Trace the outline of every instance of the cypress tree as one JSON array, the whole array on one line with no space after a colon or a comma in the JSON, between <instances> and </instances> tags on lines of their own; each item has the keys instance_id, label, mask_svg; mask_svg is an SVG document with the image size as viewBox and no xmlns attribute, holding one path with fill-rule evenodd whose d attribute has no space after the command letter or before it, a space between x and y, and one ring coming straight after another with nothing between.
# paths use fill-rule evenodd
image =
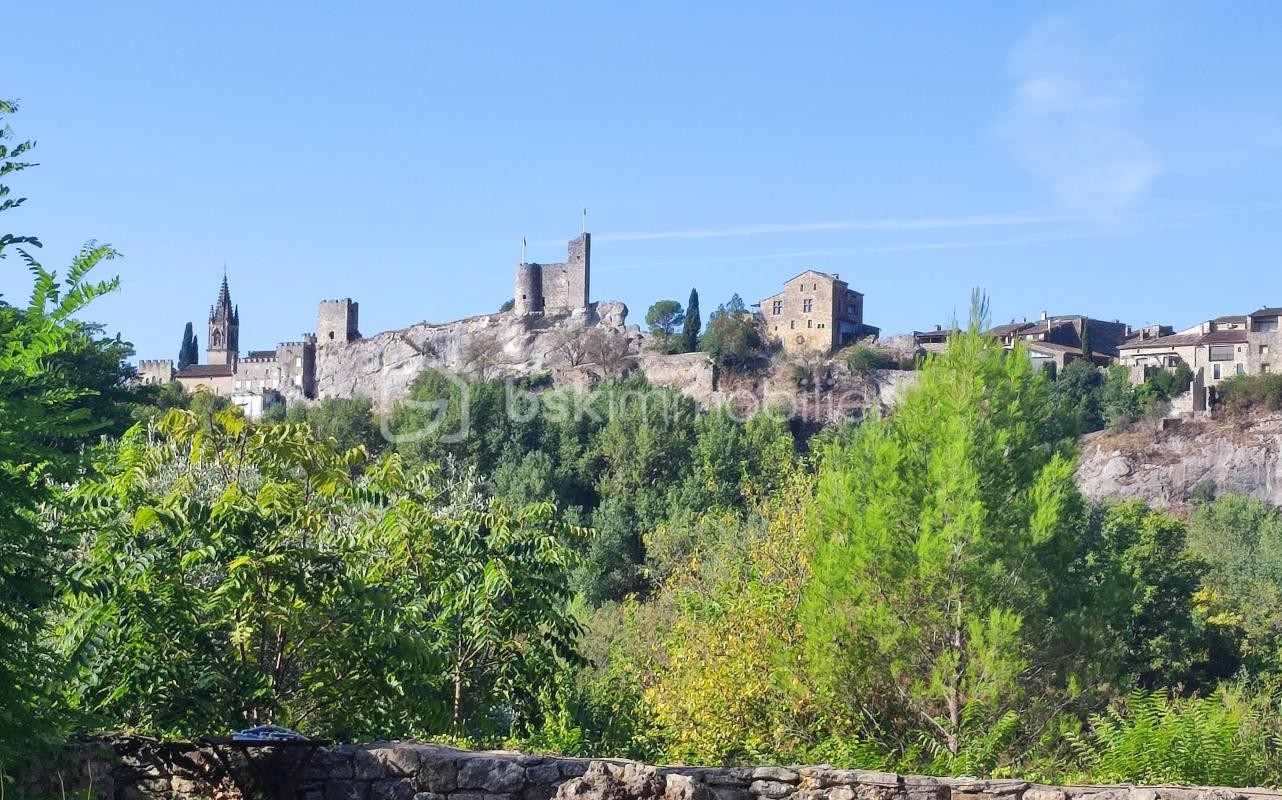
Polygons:
<instances>
[{"instance_id":1,"label":"cypress tree","mask_svg":"<svg viewBox=\"0 0 1282 800\"><path fill-rule=\"evenodd\" d=\"M194 333L190 344L189 357L189 364L194 365L199 363L199 358L198 337Z\"/></svg>"},{"instance_id":2,"label":"cypress tree","mask_svg":"<svg viewBox=\"0 0 1282 800\"><path fill-rule=\"evenodd\" d=\"M697 290L692 288L687 305L685 318L682 333L682 345L685 352L697 351L699 334L702 326Z\"/></svg>"},{"instance_id":3,"label":"cypress tree","mask_svg":"<svg viewBox=\"0 0 1282 800\"><path fill-rule=\"evenodd\" d=\"M177 367L180 371L188 366L191 362L191 355L193 351L194 336L192 322L187 322L185 327L177 361Z\"/></svg>"},{"instance_id":4,"label":"cypress tree","mask_svg":"<svg viewBox=\"0 0 1282 800\"><path fill-rule=\"evenodd\" d=\"M1092 356L1093 352L1088 323L1084 321L1080 338L1082 355L1088 358Z\"/></svg>"}]
</instances>

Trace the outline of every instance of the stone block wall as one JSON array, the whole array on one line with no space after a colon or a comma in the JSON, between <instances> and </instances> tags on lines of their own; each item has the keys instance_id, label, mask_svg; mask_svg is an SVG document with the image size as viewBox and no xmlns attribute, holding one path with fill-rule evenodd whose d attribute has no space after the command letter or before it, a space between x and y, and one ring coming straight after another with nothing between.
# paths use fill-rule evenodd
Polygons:
<instances>
[{"instance_id":1,"label":"stone block wall","mask_svg":"<svg viewBox=\"0 0 1282 800\"><path fill-rule=\"evenodd\" d=\"M1017 780L986 780L971 778L939 778L816 766L699 767L679 766L654 767L630 761L563 758L506 751L467 751L439 745L397 742L327 747L317 752L301 776L296 796L302 800L624 800L1278 800L1282 794L1271 790L1118 785L1102 786L1049 786ZM194 745L117 737L96 745L76 745L80 763L53 780L47 768L39 779L24 778L18 789L65 787L65 796L85 796L88 776L93 778L92 798L128 800L182 800L231 795L211 753ZM114 764L102 754L108 746L114 753Z\"/></svg>"}]
</instances>

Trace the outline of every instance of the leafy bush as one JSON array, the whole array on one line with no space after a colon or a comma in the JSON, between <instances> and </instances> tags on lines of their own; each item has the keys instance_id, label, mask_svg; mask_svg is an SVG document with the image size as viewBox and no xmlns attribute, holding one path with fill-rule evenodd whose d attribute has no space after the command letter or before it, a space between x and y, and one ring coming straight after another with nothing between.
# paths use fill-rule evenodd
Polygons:
<instances>
[{"instance_id":1,"label":"leafy bush","mask_svg":"<svg viewBox=\"0 0 1282 800\"><path fill-rule=\"evenodd\" d=\"M1244 412L1254 410L1264 410L1273 411L1282 410L1282 374L1264 374L1252 376L1238 375L1229 378L1219 384L1217 397L1220 405L1227 410L1234 412Z\"/></svg>"},{"instance_id":2,"label":"leafy bush","mask_svg":"<svg viewBox=\"0 0 1282 800\"><path fill-rule=\"evenodd\" d=\"M1165 400L1181 395L1189 389L1193 376L1191 369L1186 363L1181 362L1175 370L1158 370L1147 377L1144 384L1145 390Z\"/></svg>"},{"instance_id":3,"label":"leafy bush","mask_svg":"<svg viewBox=\"0 0 1282 800\"><path fill-rule=\"evenodd\" d=\"M1121 706L1092 717L1086 734L1066 734L1090 781L1111 783L1128 782L1148 784L1179 783L1198 785L1243 786L1276 784L1282 776L1278 738L1276 728L1276 702L1267 698L1248 698L1235 691L1218 691L1210 697L1181 699L1157 692L1136 692Z\"/></svg>"},{"instance_id":4,"label":"leafy bush","mask_svg":"<svg viewBox=\"0 0 1282 800\"><path fill-rule=\"evenodd\" d=\"M883 351L865 344L855 344L845 350L845 362L852 373L867 376L880 369L891 369L900 365L892 356Z\"/></svg>"}]
</instances>

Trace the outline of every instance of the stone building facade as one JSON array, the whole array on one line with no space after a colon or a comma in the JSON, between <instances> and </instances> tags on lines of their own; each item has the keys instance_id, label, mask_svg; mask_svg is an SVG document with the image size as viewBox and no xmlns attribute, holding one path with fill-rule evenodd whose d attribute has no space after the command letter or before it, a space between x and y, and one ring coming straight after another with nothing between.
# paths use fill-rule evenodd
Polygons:
<instances>
[{"instance_id":1,"label":"stone building facade","mask_svg":"<svg viewBox=\"0 0 1282 800\"><path fill-rule=\"evenodd\" d=\"M1119 348L1119 362L1130 368L1133 382L1141 382L1155 369L1173 369L1182 364L1187 365L1204 386L1213 387L1232 376L1268 374L1282 370L1279 355L1282 351L1282 307L1265 307L1249 314L1221 316L1176 333L1162 336L1135 335Z\"/></svg>"},{"instance_id":2,"label":"stone building facade","mask_svg":"<svg viewBox=\"0 0 1282 800\"><path fill-rule=\"evenodd\" d=\"M250 351L242 357L239 348L239 308L232 303L228 282L224 275L216 302L209 310L206 363L189 365L178 371L172 359L139 361L139 381L145 384L165 384L175 381L187 392L203 390L229 398L244 409L248 417L255 418L288 395L310 398L315 397L317 334L305 333L298 340L280 343L274 349ZM359 305L349 299L321 302L318 313L318 329L325 332L327 341L349 342L359 338L357 311Z\"/></svg>"},{"instance_id":3,"label":"stone building facade","mask_svg":"<svg viewBox=\"0 0 1282 800\"><path fill-rule=\"evenodd\" d=\"M519 315L572 311L586 311L589 305L591 235L585 232L568 243L566 262L550 264L522 263L517 268L514 298L514 312Z\"/></svg>"},{"instance_id":4,"label":"stone building facade","mask_svg":"<svg viewBox=\"0 0 1282 800\"><path fill-rule=\"evenodd\" d=\"M785 351L791 353L826 353L868 336L878 336L879 329L863 324L864 295L852 289L836 274L823 273L812 269L795 276L784 283L784 290L761 301L758 305L768 334L780 343Z\"/></svg>"}]
</instances>

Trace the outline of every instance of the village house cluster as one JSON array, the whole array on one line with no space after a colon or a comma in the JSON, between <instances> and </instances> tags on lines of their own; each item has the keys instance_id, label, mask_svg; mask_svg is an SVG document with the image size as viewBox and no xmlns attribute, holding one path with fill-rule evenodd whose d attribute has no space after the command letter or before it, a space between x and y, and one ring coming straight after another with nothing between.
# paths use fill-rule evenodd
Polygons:
<instances>
[{"instance_id":1,"label":"village house cluster","mask_svg":"<svg viewBox=\"0 0 1282 800\"><path fill-rule=\"evenodd\" d=\"M1140 383L1156 370L1172 370L1186 364L1192 373L1193 409L1205 409L1207 392L1228 377L1276 372L1282 340L1279 328L1282 308L1262 308L1250 314L1218 317L1178 332L1164 324L1134 329L1122 322L1101 320L1078 314L1052 315L995 326L989 333L1012 350L1019 342L1035 365L1062 368L1081 357L1099 365L1120 364L1130 369L1133 382ZM176 368L173 359L139 361L139 381L148 384L179 383L186 392L201 389L228 396L252 418L287 397L316 398L318 348L343 346L361 339L358 304L349 298L323 301L318 306L317 330L268 350L249 350L242 358L239 346L240 318L225 275L209 313L205 363ZM864 322L864 296L837 275L809 269L785 281L782 290L755 303L761 328L786 354L827 354L858 341L877 339L881 330ZM586 312L590 305L591 235L586 232L567 243L567 261L553 264L521 263L516 268L512 313L519 316ZM952 330L936 325L933 330L913 332L915 350L925 353L945 347Z\"/></svg>"}]
</instances>

